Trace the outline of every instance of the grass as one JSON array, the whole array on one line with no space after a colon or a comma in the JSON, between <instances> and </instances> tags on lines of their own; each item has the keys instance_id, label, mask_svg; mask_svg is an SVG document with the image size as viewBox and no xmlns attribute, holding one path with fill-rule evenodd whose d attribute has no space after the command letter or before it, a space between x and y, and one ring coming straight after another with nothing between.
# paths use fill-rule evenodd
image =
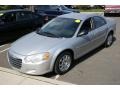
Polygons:
<instances>
[{"instance_id":1,"label":"grass","mask_svg":"<svg viewBox=\"0 0 120 90\"><path fill-rule=\"evenodd\" d=\"M84 10L80 9L80 12L103 12L105 10L103 9L90 9Z\"/></svg>"}]
</instances>

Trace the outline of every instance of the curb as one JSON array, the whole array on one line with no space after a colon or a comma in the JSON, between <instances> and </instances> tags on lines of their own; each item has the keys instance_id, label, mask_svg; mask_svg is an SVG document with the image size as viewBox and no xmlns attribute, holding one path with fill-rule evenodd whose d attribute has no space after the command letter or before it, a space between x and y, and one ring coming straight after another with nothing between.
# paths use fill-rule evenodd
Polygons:
<instances>
[{"instance_id":1,"label":"curb","mask_svg":"<svg viewBox=\"0 0 120 90\"><path fill-rule=\"evenodd\" d=\"M52 79L39 76L34 76L28 75L15 71L14 70L1 67L0 68L0 72L4 72L5 73L14 75L28 79L36 80L47 84L56 85L72 85L72 83L69 83L65 82ZM29 83L28 82L28 84L29 84Z\"/></svg>"}]
</instances>

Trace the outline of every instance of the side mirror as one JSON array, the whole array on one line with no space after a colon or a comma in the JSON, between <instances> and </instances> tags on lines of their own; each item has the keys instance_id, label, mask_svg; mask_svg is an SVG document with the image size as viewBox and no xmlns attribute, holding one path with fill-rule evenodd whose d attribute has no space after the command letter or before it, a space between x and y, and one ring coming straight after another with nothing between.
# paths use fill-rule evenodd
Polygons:
<instances>
[{"instance_id":1,"label":"side mirror","mask_svg":"<svg viewBox=\"0 0 120 90\"><path fill-rule=\"evenodd\" d=\"M84 30L78 34L78 38L80 36L87 35L88 34L88 30Z\"/></svg>"}]
</instances>

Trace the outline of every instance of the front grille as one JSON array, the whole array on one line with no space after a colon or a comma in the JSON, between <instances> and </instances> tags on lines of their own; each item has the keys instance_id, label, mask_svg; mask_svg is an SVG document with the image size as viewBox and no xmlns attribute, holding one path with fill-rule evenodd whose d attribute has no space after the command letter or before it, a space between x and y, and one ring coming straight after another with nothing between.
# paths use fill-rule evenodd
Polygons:
<instances>
[{"instance_id":1,"label":"front grille","mask_svg":"<svg viewBox=\"0 0 120 90\"><path fill-rule=\"evenodd\" d=\"M22 65L22 59L15 58L9 55L9 61L12 66L16 68L20 69Z\"/></svg>"}]
</instances>

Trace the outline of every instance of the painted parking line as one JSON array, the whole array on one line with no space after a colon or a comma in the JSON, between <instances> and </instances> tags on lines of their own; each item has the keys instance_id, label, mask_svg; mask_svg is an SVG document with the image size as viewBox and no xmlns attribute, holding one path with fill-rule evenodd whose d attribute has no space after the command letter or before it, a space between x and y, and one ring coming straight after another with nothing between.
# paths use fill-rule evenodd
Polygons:
<instances>
[{"instance_id":1,"label":"painted parking line","mask_svg":"<svg viewBox=\"0 0 120 90\"><path fill-rule=\"evenodd\" d=\"M7 51L5 50L10 47L10 46L9 42L8 44L1 45L0 48L0 53L5 52L3 51Z\"/></svg>"},{"instance_id":2,"label":"painted parking line","mask_svg":"<svg viewBox=\"0 0 120 90\"><path fill-rule=\"evenodd\" d=\"M0 52L1 53L2 53L8 50L10 48L7 48L1 51Z\"/></svg>"},{"instance_id":3,"label":"painted parking line","mask_svg":"<svg viewBox=\"0 0 120 90\"><path fill-rule=\"evenodd\" d=\"M5 45L1 45L0 48L4 47L4 46L8 44L3 44Z\"/></svg>"},{"instance_id":4,"label":"painted parking line","mask_svg":"<svg viewBox=\"0 0 120 90\"><path fill-rule=\"evenodd\" d=\"M61 75L56 75L54 79L57 80L60 76Z\"/></svg>"}]
</instances>

